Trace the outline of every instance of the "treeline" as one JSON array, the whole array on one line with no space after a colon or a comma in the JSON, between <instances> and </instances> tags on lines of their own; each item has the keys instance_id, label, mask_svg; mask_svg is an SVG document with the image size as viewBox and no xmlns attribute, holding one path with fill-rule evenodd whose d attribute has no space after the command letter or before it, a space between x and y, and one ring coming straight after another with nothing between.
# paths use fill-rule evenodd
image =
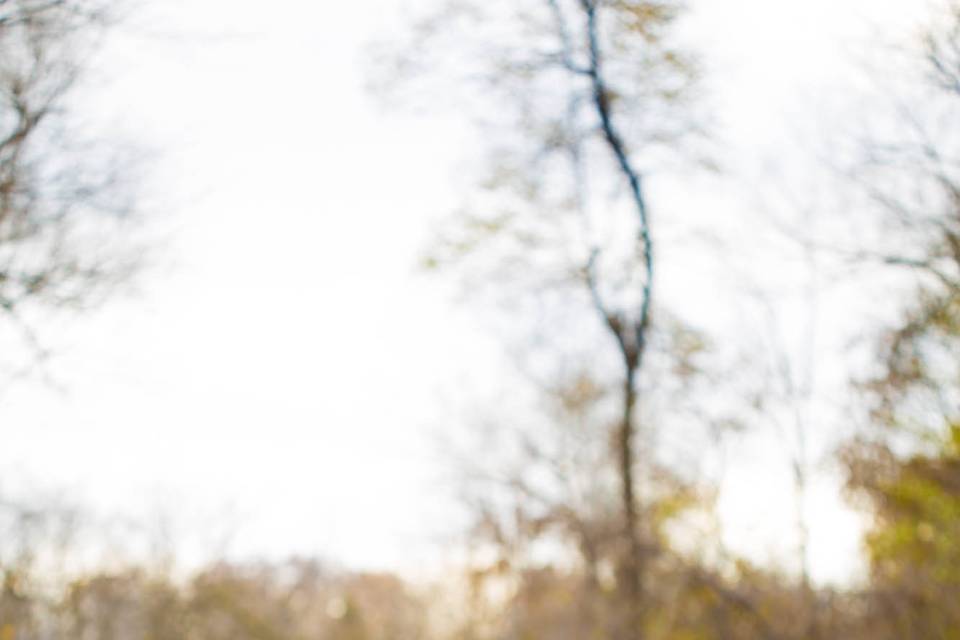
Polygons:
<instances>
[{"instance_id":1,"label":"treeline","mask_svg":"<svg viewBox=\"0 0 960 640\"><path fill-rule=\"evenodd\" d=\"M590 562L573 562L566 553L552 561L534 561L515 536L511 555L504 546L482 563L479 559L432 582L409 583L396 574L352 572L306 558L274 563L223 561L187 572L156 563L116 562L111 569L57 571L58 559L84 554L83 548L70 546L69 520L54 522L53 510L24 513L7 520L15 506L4 505L5 526L0 552L0 637L4 640L302 640L383 640L577 639L629 637L620 625L627 614L615 573L619 539L611 535L591 551ZM771 572L741 560L719 566L673 548L662 533L649 557L642 620L644 637L668 640L845 638L851 640L956 638L960 632L960 546L960 429L955 429L935 455L898 459L880 448L851 450L851 486L872 500L877 520L868 537L871 573L868 583L845 589L814 589L792 576ZM561 521L526 524L528 541ZM602 522L581 522L601 537Z\"/></svg>"},{"instance_id":2,"label":"treeline","mask_svg":"<svg viewBox=\"0 0 960 640\"><path fill-rule=\"evenodd\" d=\"M159 572L134 567L112 572L97 572L75 578L64 585L41 587L45 577L8 568L4 570L0 606L0 637L4 640L127 640L136 638L157 640L210 639L304 639L357 640L377 638L416 639L429 637L427 609L397 577L385 574L360 574L329 570L314 561L293 560L280 564L216 564L179 581Z\"/></svg>"}]
</instances>

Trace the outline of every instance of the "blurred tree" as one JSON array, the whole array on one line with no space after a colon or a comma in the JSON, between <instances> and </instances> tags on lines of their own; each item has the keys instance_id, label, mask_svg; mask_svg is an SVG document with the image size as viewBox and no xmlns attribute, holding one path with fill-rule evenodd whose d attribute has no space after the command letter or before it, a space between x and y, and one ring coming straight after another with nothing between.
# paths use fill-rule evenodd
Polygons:
<instances>
[{"instance_id":1,"label":"blurred tree","mask_svg":"<svg viewBox=\"0 0 960 640\"><path fill-rule=\"evenodd\" d=\"M184 598L174 585L164 579L151 577L141 570L132 569L122 573L88 575L74 581L68 588L63 602L57 609L61 632L64 637L95 640L123 640L131 638L148 638L152 640L173 640L189 637L185 615Z\"/></svg>"},{"instance_id":2,"label":"blurred tree","mask_svg":"<svg viewBox=\"0 0 960 640\"><path fill-rule=\"evenodd\" d=\"M203 640L234 639L266 640L281 639L365 640L369 638L395 638L399 640L424 640L428 632L425 606L409 590L407 585L394 576L383 574L357 574L328 572L314 561L293 560L283 564L247 566L225 565L210 568L198 574L192 582L186 606L185 625L194 636Z\"/></svg>"},{"instance_id":3,"label":"blurred tree","mask_svg":"<svg viewBox=\"0 0 960 640\"><path fill-rule=\"evenodd\" d=\"M401 579L389 574L360 574L326 571L315 561L298 559L276 564L218 564L205 566L180 580L135 565L118 571L96 570L82 572L66 584L51 583L38 587L45 579L43 568L32 566L3 572L0 587L0 639L5 640L292 640L361 640L369 638L389 638L399 640L426 640L429 636L426 606Z\"/></svg>"},{"instance_id":4,"label":"blurred tree","mask_svg":"<svg viewBox=\"0 0 960 640\"><path fill-rule=\"evenodd\" d=\"M880 233L875 246L863 254L893 266L911 269L918 277L910 284L915 288L899 320L880 341L878 371L866 387L873 396L876 422L938 437L946 424L960 420L960 370L953 355L960 344L960 197L960 160L955 153L960 141L954 122L960 113L960 3L950 0L932 25L923 32L919 49L907 57L905 86L896 87L896 108L890 117L880 122L881 130L868 135L863 145L865 158L847 176L869 198L870 210L878 215Z\"/></svg>"},{"instance_id":5,"label":"blurred tree","mask_svg":"<svg viewBox=\"0 0 960 640\"><path fill-rule=\"evenodd\" d=\"M900 458L888 447L874 443L849 450L850 488L858 495L866 498L876 514L875 522L868 535L867 544L871 569L871 599L874 615L886 621L882 634L875 637L914 639L960 639L960 487L960 426L952 425L937 452Z\"/></svg>"},{"instance_id":6,"label":"blurred tree","mask_svg":"<svg viewBox=\"0 0 960 640\"><path fill-rule=\"evenodd\" d=\"M960 366L956 357L960 347L960 163L956 128L951 124L960 114L960 3L950 0L921 38L919 53L909 60L910 81L901 96L892 124L880 135L871 136L866 145L868 161L850 174L881 214L887 246L865 253L887 264L911 269L915 274L904 310L879 342L876 371L864 386L871 401L873 430L844 449L850 492L875 516L866 541L872 581L867 599L874 638L960 638L960 551L957 526L960 516Z\"/></svg>"},{"instance_id":7,"label":"blurred tree","mask_svg":"<svg viewBox=\"0 0 960 640\"><path fill-rule=\"evenodd\" d=\"M594 419L614 427L596 440L610 449L605 465L616 470L617 516L612 519L607 498L603 498L602 536L616 543L614 566L623 617L619 636L641 637L647 570L658 546L643 501L657 492L653 487L642 488L643 478L657 475L650 454L640 465L637 434L643 408L649 417L654 413L646 392L664 381L651 371L681 371L704 347L701 339L660 313L661 326L654 321L656 262L646 175L679 159L702 159L697 149L702 133L693 100L698 77L696 62L676 45L675 30L683 5L672 0L531 0L523 2L455 2L414 30L419 43L404 48L396 58L406 73L394 74L409 83L421 68L450 68L480 91L467 98L485 112L492 158L481 201L442 235L427 263L436 267L456 263L473 273L484 272L497 297L511 298L518 313L532 319L538 306L552 315L539 321L552 327L537 334L542 348L530 369L534 378L557 377L544 371L576 351L588 373L560 374L562 385L575 392L580 383L603 390ZM575 532L582 551L590 557L589 517L570 504L553 503L551 519ZM550 449L552 445L524 437L528 449ZM596 351L597 340L604 340L610 351ZM597 466L576 473L603 473ZM435 95L450 94L446 86Z\"/></svg>"},{"instance_id":8,"label":"blurred tree","mask_svg":"<svg viewBox=\"0 0 960 640\"><path fill-rule=\"evenodd\" d=\"M1 0L0 5L0 311L32 340L29 324L23 315L31 303L41 307L76 307L101 301L103 294L131 273L137 262L129 244L117 241L124 236L117 233L135 210L130 158L87 135L70 113L71 98L76 93L89 61L119 5L91 0Z\"/></svg>"}]
</instances>

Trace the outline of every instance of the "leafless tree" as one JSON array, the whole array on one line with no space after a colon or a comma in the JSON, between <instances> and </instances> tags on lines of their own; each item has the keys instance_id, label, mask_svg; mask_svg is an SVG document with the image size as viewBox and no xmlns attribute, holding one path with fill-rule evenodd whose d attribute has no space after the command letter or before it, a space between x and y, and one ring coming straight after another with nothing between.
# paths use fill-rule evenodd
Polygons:
<instances>
[{"instance_id":1,"label":"leafless tree","mask_svg":"<svg viewBox=\"0 0 960 640\"><path fill-rule=\"evenodd\" d=\"M71 105L85 72L119 5L80 0L0 0L0 313L26 336L36 351L43 352L30 329L29 308L73 308L95 304L108 291L131 274L137 262L131 247L120 243L122 226L129 224L136 209L132 157L124 157L120 149L81 129Z\"/></svg>"}]
</instances>

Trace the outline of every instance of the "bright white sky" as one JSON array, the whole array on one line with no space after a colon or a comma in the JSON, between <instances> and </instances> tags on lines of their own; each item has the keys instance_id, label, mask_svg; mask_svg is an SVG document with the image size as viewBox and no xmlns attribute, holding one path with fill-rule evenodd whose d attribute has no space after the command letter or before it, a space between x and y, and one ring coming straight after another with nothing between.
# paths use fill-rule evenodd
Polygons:
<instances>
[{"instance_id":1,"label":"bright white sky","mask_svg":"<svg viewBox=\"0 0 960 640\"><path fill-rule=\"evenodd\" d=\"M399 0L237 2L225 0L183 0L148 9L136 32L110 45L110 69L95 117L163 152L152 187L172 209L161 224L171 235L164 265L141 282L141 294L83 319L53 341L62 348L52 370L66 392L24 382L0 396L0 480L68 490L96 507L148 514L156 508L183 508L207 524L232 512L241 526L233 548L237 553L316 553L354 566L412 568L438 556L438 535L456 529L432 432L457 428L450 408L498 375L497 343L452 302L448 290L415 270L431 221L458 204L456 171L470 158L471 134L457 119L391 114L378 109L364 91L363 47L398 28ZM710 64L712 88L724 114L722 136L742 148L772 149L790 135L784 124L846 81L848 52L878 27L897 33L919 16L915 0L704 0L694 3L693 27ZM754 441L755 460L731 475L723 508L734 548L764 557L783 553L783 527L790 517L782 483L757 476L776 449ZM841 509L832 484L824 483L813 499L814 571L820 579L842 579L856 567L856 520Z\"/></svg>"}]
</instances>

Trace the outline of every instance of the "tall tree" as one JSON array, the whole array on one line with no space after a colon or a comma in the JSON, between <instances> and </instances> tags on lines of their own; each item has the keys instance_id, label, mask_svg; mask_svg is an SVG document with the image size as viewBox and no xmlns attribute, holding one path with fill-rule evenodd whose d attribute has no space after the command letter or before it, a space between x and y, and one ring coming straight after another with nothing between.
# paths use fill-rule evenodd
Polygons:
<instances>
[{"instance_id":1,"label":"tall tree","mask_svg":"<svg viewBox=\"0 0 960 640\"><path fill-rule=\"evenodd\" d=\"M442 239L430 263L468 262L492 265L494 287L528 292L518 302L526 313L537 307L529 300L547 298L546 306L554 305L550 343L579 342L574 348L595 369L598 360L611 367L597 374L604 385L617 387L617 409L606 403L614 425L609 437L619 496L617 582L626 614L619 633L623 637L641 637L646 570L653 551L651 523L643 523L642 476L654 472L653 460L641 460L638 436L647 390L661 382L649 373L657 335L666 352L678 347L690 361L703 344L656 309L656 243L647 179L653 168L667 166L678 157L690 158L702 133L693 101L698 75L694 59L677 48L675 30L683 5L673 0L529 0L522 2L456 2L415 31L419 41L400 56L406 70L440 66L461 60L460 72L482 89L470 97L485 110L494 162L478 209L460 218L459 225ZM614 358L597 357L594 338L604 339ZM573 310L579 307L593 316L592 325Z\"/></svg>"},{"instance_id":2,"label":"tall tree","mask_svg":"<svg viewBox=\"0 0 960 640\"><path fill-rule=\"evenodd\" d=\"M850 174L879 215L886 246L863 252L910 274L905 305L878 342L876 367L864 386L870 402L872 430L847 447L844 454L851 493L862 499L875 518L866 538L871 571L871 600L875 619L882 621L875 638L955 638L960 612L956 606L957 564L956 526L960 493L958 481L958 426L960 418L960 369L956 356L960 347L960 160L955 153L959 142L954 124L960 112L960 3L950 0L923 34L903 66L909 71L897 94L896 109L880 134L871 135L866 143L867 159Z\"/></svg>"}]
</instances>

